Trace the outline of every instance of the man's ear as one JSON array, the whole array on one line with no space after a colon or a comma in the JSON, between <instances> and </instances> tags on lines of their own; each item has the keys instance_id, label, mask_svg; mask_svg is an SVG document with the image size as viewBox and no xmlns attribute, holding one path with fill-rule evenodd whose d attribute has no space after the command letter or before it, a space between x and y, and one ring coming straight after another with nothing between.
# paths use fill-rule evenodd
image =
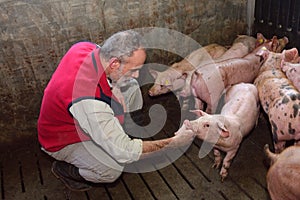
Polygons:
<instances>
[{"instance_id":1,"label":"man's ear","mask_svg":"<svg viewBox=\"0 0 300 200\"><path fill-rule=\"evenodd\" d=\"M119 60L116 58L111 58L109 62L109 67L112 69L118 69L119 68L121 64Z\"/></svg>"}]
</instances>

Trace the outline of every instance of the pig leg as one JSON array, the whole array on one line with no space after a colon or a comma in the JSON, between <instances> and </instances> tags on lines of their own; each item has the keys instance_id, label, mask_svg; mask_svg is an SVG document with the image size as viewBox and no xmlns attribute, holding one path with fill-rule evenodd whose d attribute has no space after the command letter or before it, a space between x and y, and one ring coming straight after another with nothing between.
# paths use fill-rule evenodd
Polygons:
<instances>
[{"instance_id":1,"label":"pig leg","mask_svg":"<svg viewBox=\"0 0 300 200\"><path fill-rule=\"evenodd\" d=\"M226 156L224 158L222 167L220 172L221 178L222 183L224 180L228 175L228 170L231 164L232 160L236 154L236 153L238 149L238 148L232 151L228 152L227 152Z\"/></svg>"},{"instance_id":2,"label":"pig leg","mask_svg":"<svg viewBox=\"0 0 300 200\"><path fill-rule=\"evenodd\" d=\"M202 101L200 99L196 98L194 98L195 102L195 109L198 110L203 110L204 106Z\"/></svg>"},{"instance_id":3,"label":"pig leg","mask_svg":"<svg viewBox=\"0 0 300 200\"><path fill-rule=\"evenodd\" d=\"M218 169L220 167L222 160L221 154L219 150L215 148L213 149L215 160L214 161L214 165L213 163L212 168L214 168Z\"/></svg>"}]
</instances>

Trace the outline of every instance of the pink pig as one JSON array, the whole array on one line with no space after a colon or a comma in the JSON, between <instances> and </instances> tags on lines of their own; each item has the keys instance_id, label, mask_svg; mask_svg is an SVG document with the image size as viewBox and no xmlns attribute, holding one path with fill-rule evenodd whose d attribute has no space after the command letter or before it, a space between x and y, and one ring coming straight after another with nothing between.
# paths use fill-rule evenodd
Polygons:
<instances>
[{"instance_id":1,"label":"pink pig","mask_svg":"<svg viewBox=\"0 0 300 200\"><path fill-rule=\"evenodd\" d=\"M174 63L171 67L166 70L162 72L150 69L150 73L155 79L154 85L150 88L148 92L150 96L155 96L167 93L168 92L178 90L180 89L180 96L186 97L191 95L190 90L191 90L190 83L191 75L195 69L207 64L221 61L233 58L238 58L242 57L246 55L252 51L258 46L267 41L262 34L258 33L256 39L253 37L245 35L238 35L234 41L231 47L227 50L223 47L217 44L211 44L197 50L193 52L183 60L177 63Z\"/></svg>"},{"instance_id":2,"label":"pink pig","mask_svg":"<svg viewBox=\"0 0 300 200\"><path fill-rule=\"evenodd\" d=\"M155 80L154 85L150 88L148 92L150 96L155 96L167 93L171 91L175 91L181 89L186 83L186 79L188 79L192 72L200 63L205 62L212 62L211 60L220 56L225 52L226 48L217 44L211 44L200 48L194 51L184 59L179 62L175 63L170 67L166 70L161 72L151 69L149 71Z\"/></svg>"},{"instance_id":3,"label":"pink pig","mask_svg":"<svg viewBox=\"0 0 300 200\"><path fill-rule=\"evenodd\" d=\"M291 49L289 50L285 50L281 53L277 53L266 51L263 52L263 56L267 58L262 66L258 75L254 82L258 90L260 102L264 110L268 115L269 120L272 130L273 139L275 151L276 153L280 153L285 147L286 141L295 140L295 144L299 143L300 137L300 94L289 79L285 75L281 70L281 64L283 59L290 59L287 61L292 61L293 59L298 53L296 49Z\"/></svg>"},{"instance_id":4,"label":"pink pig","mask_svg":"<svg viewBox=\"0 0 300 200\"><path fill-rule=\"evenodd\" d=\"M281 44L275 36L270 40L265 40L263 36L260 34L261 39L257 39L265 41L260 44L257 48L247 55L241 58L235 58L229 59L219 62L208 64L199 68L195 70L192 76L191 83L192 93L195 98L195 107L198 109L203 109L203 102L207 104L206 112L210 113L214 113L218 104L221 95L223 90L228 86L242 82L252 83L255 78L258 74L260 67L263 62L265 57L258 55L257 52L262 51L262 46L269 50L280 51L282 48Z\"/></svg>"},{"instance_id":5,"label":"pink pig","mask_svg":"<svg viewBox=\"0 0 300 200\"><path fill-rule=\"evenodd\" d=\"M287 148L280 154L275 154L270 151L267 144L264 149L267 156L271 160L271 165L267 173L267 185L270 196L272 200L293 200L300 199L300 147L296 146L291 146Z\"/></svg>"},{"instance_id":6,"label":"pink pig","mask_svg":"<svg viewBox=\"0 0 300 200\"><path fill-rule=\"evenodd\" d=\"M258 95L256 87L253 84L241 83L233 86L226 90L225 103L220 114L211 115L199 110L193 111L200 117L194 121L184 120L184 126L185 130L181 129L178 131L192 130L198 138L214 145L214 151L215 159L213 167L219 168L222 162L222 159L220 151L227 152L223 162L220 173L222 181L227 177L229 168L232 160L236 154L238 150L243 137L250 133L250 132L254 127L258 118L260 109Z\"/></svg>"}]
</instances>

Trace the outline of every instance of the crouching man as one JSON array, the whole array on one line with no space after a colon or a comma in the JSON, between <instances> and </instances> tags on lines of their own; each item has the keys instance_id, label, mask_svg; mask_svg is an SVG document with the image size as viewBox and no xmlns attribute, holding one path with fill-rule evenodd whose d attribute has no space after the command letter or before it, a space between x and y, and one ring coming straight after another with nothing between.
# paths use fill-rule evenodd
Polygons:
<instances>
[{"instance_id":1,"label":"crouching man","mask_svg":"<svg viewBox=\"0 0 300 200\"><path fill-rule=\"evenodd\" d=\"M38 122L38 138L44 152L56 159L52 166L52 172L58 178L70 189L74 191L85 191L91 188L91 183L105 183L114 182L121 174L126 164L134 162L141 159L146 155L156 152L166 147L175 148L190 143L195 135L185 133L176 135L170 138L153 141L144 141L130 138L124 131L121 125L124 120L124 99L118 89L114 90L114 86L120 86L139 76L139 72L146 58L146 53L142 41L142 37L136 32L130 30L117 33L108 38L101 47L91 42L80 42L73 45L61 60L56 70L44 91Z\"/></svg>"}]
</instances>

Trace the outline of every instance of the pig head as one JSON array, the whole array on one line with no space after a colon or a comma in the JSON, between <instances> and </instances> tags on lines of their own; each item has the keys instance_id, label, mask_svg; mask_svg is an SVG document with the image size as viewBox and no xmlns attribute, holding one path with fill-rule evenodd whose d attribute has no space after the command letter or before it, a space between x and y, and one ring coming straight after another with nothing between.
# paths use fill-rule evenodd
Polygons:
<instances>
[{"instance_id":1,"label":"pig head","mask_svg":"<svg viewBox=\"0 0 300 200\"><path fill-rule=\"evenodd\" d=\"M291 146L287 148L279 154L275 154L270 151L267 143L264 148L266 156L271 160L271 165L267 173L267 186L270 196L272 200L293 200L300 199L300 167L300 147L296 146Z\"/></svg>"},{"instance_id":2,"label":"pig head","mask_svg":"<svg viewBox=\"0 0 300 200\"><path fill-rule=\"evenodd\" d=\"M173 91L175 91L183 87L185 83L186 75L181 73L181 72L176 70L172 68L170 68L166 70L162 72L161 72L151 69L149 69L150 74L152 75L155 80L154 84L150 89L148 92L150 96L156 96L160 95Z\"/></svg>"}]
</instances>

